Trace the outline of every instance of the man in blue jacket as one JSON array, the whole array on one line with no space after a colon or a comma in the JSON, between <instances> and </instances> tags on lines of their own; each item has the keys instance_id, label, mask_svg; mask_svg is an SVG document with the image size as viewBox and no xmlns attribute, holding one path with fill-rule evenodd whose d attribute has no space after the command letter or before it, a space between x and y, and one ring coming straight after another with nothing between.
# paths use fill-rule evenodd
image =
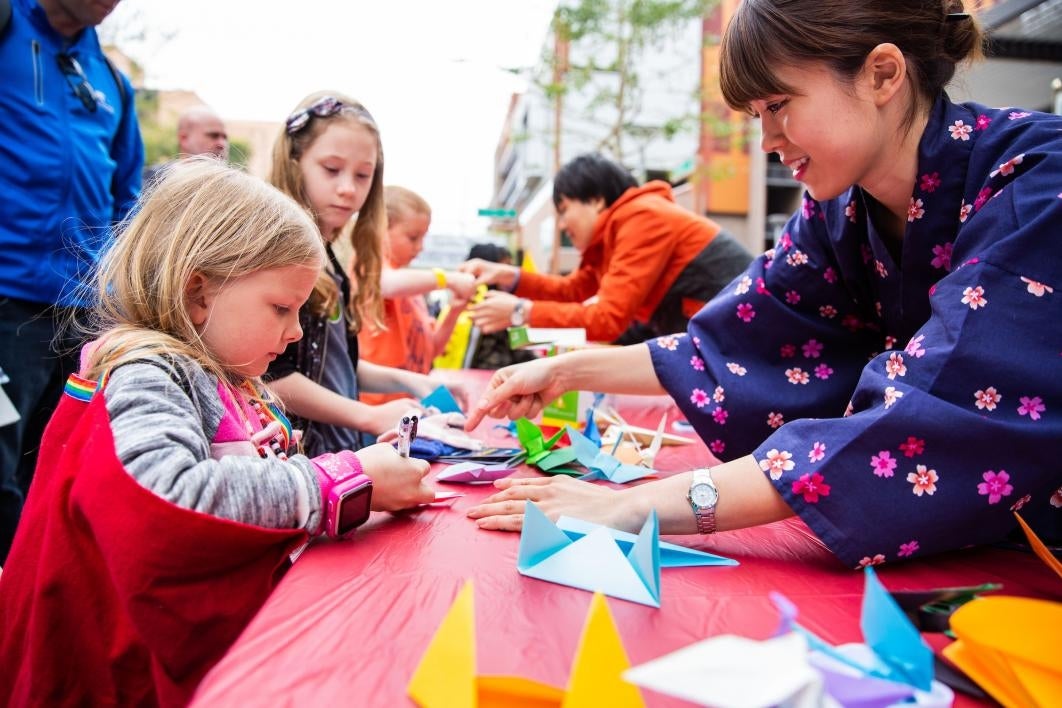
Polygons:
<instances>
[{"instance_id":1,"label":"man in blue jacket","mask_svg":"<svg viewBox=\"0 0 1062 708\"><path fill-rule=\"evenodd\" d=\"M0 82L0 315L0 367L11 379L4 387L22 419L0 429L0 564L5 560L31 478L43 429L59 397L66 376L77 368L76 340L60 326L77 313L91 300L81 289L111 235L112 226L123 218L139 196L143 148L134 108L131 84L104 57L94 28L112 11L119 0L0 0L10 4L10 17L0 31L0 62L5 77Z\"/></svg>"}]
</instances>

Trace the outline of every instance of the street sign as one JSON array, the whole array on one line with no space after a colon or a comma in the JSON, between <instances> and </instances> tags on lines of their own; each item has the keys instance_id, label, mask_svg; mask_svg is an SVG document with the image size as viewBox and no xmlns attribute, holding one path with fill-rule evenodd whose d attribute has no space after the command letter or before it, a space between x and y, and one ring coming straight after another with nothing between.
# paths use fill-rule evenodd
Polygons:
<instances>
[{"instance_id":1,"label":"street sign","mask_svg":"<svg viewBox=\"0 0 1062 708\"><path fill-rule=\"evenodd\" d=\"M516 218L517 214L515 209L493 208L482 208L478 210L478 216L483 217L509 219Z\"/></svg>"}]
</instances>

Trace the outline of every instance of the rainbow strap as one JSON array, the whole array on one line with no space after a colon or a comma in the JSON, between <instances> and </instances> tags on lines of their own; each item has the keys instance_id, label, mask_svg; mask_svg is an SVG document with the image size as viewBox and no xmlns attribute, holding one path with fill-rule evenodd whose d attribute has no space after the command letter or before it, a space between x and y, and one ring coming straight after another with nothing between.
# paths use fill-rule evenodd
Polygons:
<instances>
[{"instance_id":1,"label":"rainbow strap","mask_svg":"<svg viewBox=\"0 0 1062 708\"><path fill-rule=\"evenodd\" d=\"M64 394L79 401L86 402L90 401L96 391L101 390L105 385L110 371L106 371L98 381L87 379L75 374L70 375L64 387Z\"/></svg>"},{"instance_id":2,"label":"rainbow strap","mask_svg":"<svg viewBox=\"0 0 1062 708\"><path fill-rule=\"evenodd\" d=\"M281 428L281 446L283 450L288 450L293 440L293 430L290 421L274 402L268 400L258 391L251 382L245 381L241 387L249 394L251 402L258 402L260 406L255 406L257 411L268 419L277 421ZM263 427L267 426L269 421L262 420Z\"/></svg>"}]
</instances>

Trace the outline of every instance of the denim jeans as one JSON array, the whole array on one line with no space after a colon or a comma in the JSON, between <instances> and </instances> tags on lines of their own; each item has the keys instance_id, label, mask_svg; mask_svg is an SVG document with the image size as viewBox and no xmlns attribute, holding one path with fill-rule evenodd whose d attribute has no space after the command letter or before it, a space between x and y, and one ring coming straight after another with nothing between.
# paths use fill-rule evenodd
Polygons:
<instances>
[{"instance_id":1,"label":"denim jeans","mask_svg":"<svg viewBox=\"0 0 1062 708\"><path fill-rule=\"evenodd\" d=\"M72 314L70 310L56 308L50 305L0 297L0 366L10 379L4 390L21 416L19 421L0 428L0 566L5 560L18 523L24 499L31 482L43 431L60 398L66 378L77 369L78 356L77 341L71 334L62 335L63 325Z\"/></svg>"}]
</instances>

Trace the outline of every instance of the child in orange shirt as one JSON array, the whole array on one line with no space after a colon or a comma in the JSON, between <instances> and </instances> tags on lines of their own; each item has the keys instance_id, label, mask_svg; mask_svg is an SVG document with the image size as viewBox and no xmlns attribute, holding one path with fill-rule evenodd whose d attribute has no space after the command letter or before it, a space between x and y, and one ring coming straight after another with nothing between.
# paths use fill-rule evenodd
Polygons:
<instances>
[{"instance_id":1,"label":"child in orange shirt","mask_svg":"<svg viewBox=\"0 0 1062 708\"><path fill-rule=\"evenodd\" d=\"M384 329L367 321L358 335L359 355L366 361L420 373L429 373L434 358L442 352L452 333L458 317L475 291L475 278L470 274L433 269L415 269L407 267L421 251L431 218L431 208L424 199L410 190L397 186L388 186L385 190L387 233L385 241L386 265L381 274L381 290L384 300ZM441 321L436 321L429 313L424 296L430 291L444 288L451 291L450 309ZM408 395L403 393L371 394L362 392L362 402L375 404Z\"/></svg>"}]
</instances>

